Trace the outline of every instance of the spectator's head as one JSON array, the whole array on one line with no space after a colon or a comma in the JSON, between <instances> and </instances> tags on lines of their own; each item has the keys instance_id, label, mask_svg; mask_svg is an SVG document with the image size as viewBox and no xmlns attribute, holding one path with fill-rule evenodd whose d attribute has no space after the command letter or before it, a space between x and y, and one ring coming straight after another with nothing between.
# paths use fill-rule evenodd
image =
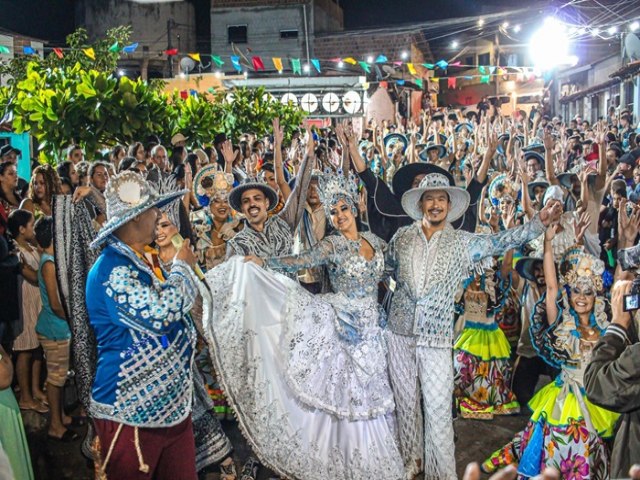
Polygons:
<instances>
[{"instance_id":1,"label":"spectator's head","mask_svg":"<svg viewBox=\"0 0 640 480\"><path fill-rule=\"evenodd\" d=\"M33 172L31 178L28 196L35 204L45 203L50 204L54 195L60 194L61 188L60 181L57 172L49 165L39 165Z\"/></svg>"},{"instance_id":2,"label":"spectator's head","mask_svg":"<svg viewBox=\"0 0 640 480\"><path fill-rule=\"evenodd\" d=\"M77 171L76 167L72 162L67 160L58 165L57 170L58 176L61 178L65 178L69 179L74 187L78 185L80 180Z\"/></svg>"},{"instance_id":3,"label":"spectator's head","mask_svg":"<svg viewBox=\"0 0 640 480\"><path fill-rule=\"evenodd\" d=\"M145 149L141 142L135 142L129 146L128 150L127 155L135 158L139 161L145 161L146 157Z\"/></svg>"},{"instance_id":4,"label":"spectator's head","mask_svg":"<svg viewBox=\"0 0 640 480\"><path fill-rule=\"evenodd\" d=\"M18 241L23 240L31 243L35 245L36 241L34 228L35 220L34 216L30 211L23 209L17 209L10 213L8 217L7 226L8 231L12 238Z\"/></svg>"},{"instance_id":5,"label":"spectator's head","mask_svg":"<svg viewBox=\"0 0 640 480\"><path fill-rule=\"evenodd\" d=\"M156 166L156 168L162 172L166 172L168 168L168 159L167 152L164 146L160 145L155 145L151 150L151 163Z\"/></svg>"},{"instance_id":6,"label":"spectator's head","mask_svg":"<svg viewBox=\"0 0 640 480\"><path fill-rule=\"evenodd\" d=\"M88 171L89 179L90 184L95 188L103 194L109 179L109 175L107 165L102 162L93 162L90 166Z\"/></svg>"},{"instance_id":7,"label":"spectator's head","mask_svg":"<svg viewBox=\"0 0 640 480\"><path fill-rule=\"evenodd\" d=\"M14 147L9 144L6 144L0 148L0 163L8 163L17 164L18 156L22 153L18 149Z\"/></svg>"},{"instance_id":8,"label":"spectator's head","mask_svg":"<svg viewBox=\"0 0 640 480\"><path fill-rule=\"evenodd\" d=\"M34 226L35 236L36 240L38 244L45 252L49 253L53 253L53 228L54 224L51 216L45 216L40 218L36 221Z\"/></svg>"},{"instance_id":9,"label":"spectator's head","mask_svg":"<svg viewBox=\"0 0 640 480\"><path fill-rule=\"evenodd\" d=\"M74 144L69 147L67 151L67 159L77 165L80 162L84 160L84 153L82 147Z\"/></svg>"},{"instance_id":10,"label":"spectator's head","mask_svg":"<svg viewBox=\"0 0 640 480\"><path fill-rule=\"evenodd\" d=\"M627 197L627 193L626 184L624 180L614 180L611 185L612 207L619 210L621 204L625 201Z\"/></svg>"},{"instance_id":11,"label":"spectator's head","mask_svg":"<svg viewBox=\"0 0 640 480\"><path fill-rule=\"evenodd\" d=\"M18 184L18 176L16 166L15 164L8 162L4 163L0 163L0 188L3 192L16 191Z\"/></svg>"},{"instance_id":12,"label":"spectator's head","mask_svg":"<svg viewBox=\"0 0 640 480\"><path fill-rule=\"evenodd\" d=\"M170 165L169 166L172 170L178 165L182 164L187 156L187 152L186 148L181 146L173 147L169 161Z\"/></svg>"},{"instance_id":13,"label":"spectator's head","mask_svg":"<svg viewBox=\"0 0 640 480\"><path fill-rule=\"evenodd\" d=\"M79 181L78 185L83 186L89 185L89 169L91 165L88 161L83 161L75 165L76 170L78 177L78 181Z\"/></svg>"},{"instance_id":14,"label":"spectator's head","mask_svg":"<svg viewBox=\"0 0 640 480\"><path fill-rule=\"evenodd\" d=\"M66 177L60 177L61 187L61 194L64 195L70 195L74 193L75 187L70 179Z\"/></svg>"}]
</instances>

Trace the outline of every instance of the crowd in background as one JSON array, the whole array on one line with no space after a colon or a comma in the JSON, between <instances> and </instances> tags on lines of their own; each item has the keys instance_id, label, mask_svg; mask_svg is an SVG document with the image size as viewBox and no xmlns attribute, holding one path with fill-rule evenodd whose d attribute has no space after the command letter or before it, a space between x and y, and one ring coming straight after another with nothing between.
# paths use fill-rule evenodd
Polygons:
<instances>
[{"instance_id":1,"label":"crowd in background","mask_svg":"<svg viewBox=\"0 0 640 480\"><path fill-rule=\"evenodd\" d=\"M170 264L177 251L172 240L177 232L191 241L203 272L216 267L233 253L234 237L247 226L245 216L229 205L228 192L250 179L266 183L278 193L277 205L268 215L276 215L286 207L306 152L313 152L314 169L296 237L295 251L311 248L333 231L318 194L318 174L353 170L359 192L358 227L389 242L400 228L415 221L403 210L402 195L419 183L425 164L443 168L470 194L470 207L453 226L470 232L496 233L528 222L550 202L560 203L564 212L560 221L528 245L487 263L458 289L456 306L455 377L455 409L463 417L490 421L496 415L530 415L528 426L481 465L487 473L516 462L536 475L541 464L556 468L564 478L617 478L627 473L633 460L640 461L639 427L623 417L627 445L614 447L613 439L620 414L629 415L629 383L623 372L607 384L586 368L594 357L607 368L598 343L614 322L623 326L610 330L623 342L611 362L618 358L626 345L637 342L637 326L617 304L632 287L625 282L616 294L613 283L632 279L619 262L619 251L636 245L640 215L640 157L635 120L629 111L613 111L593 124L579 118L550 117L535 109L503 115L499 106L481 102L478 109L464 114L454 108L426 111L414 120L398 117L381 122L369 121L359 133L349 121L324 128L283 129L276 118L268 136L248 132L234 139L222 133L212 134L211 144L198 145L178 132L166 146L154 134L130 145L113 145L104 159L72 143L66 150L66 158L56 165L34 165L30 178L19 178L16 164L27 161L11 144L0 148L0 439L16 478L27 479L33 475L19 410L47 415L51 441L79 441L74 420L64 406L64 390L77 388L69 372L75 370L73 311L68 311L72 274L64 270L56 238L71 239L77 224L66 225L66 234L55 218L64 195L73 205L83 205L90 222L87 243L107 220L105 193L110 177L127 170L140 173L159 190L187 189L180 203L177 221L164 213L157 224L155 245L162 268ZM216 414L223 419L233 417L201 341L196 359ZM293 276L311 293L327 291L326 272L321 268L304 268ZM393 279L380 285L380 302L394 291ZM638 361L631 358L625 368L635 367ZM73 244L71 255L81 246Z\"/></svg>"}]
</instances>

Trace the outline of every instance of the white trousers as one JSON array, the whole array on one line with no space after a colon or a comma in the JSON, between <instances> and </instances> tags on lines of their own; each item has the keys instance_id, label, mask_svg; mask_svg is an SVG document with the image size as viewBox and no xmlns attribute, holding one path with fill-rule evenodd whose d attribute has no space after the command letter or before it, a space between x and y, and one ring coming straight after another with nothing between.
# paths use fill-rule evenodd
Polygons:
<instances>
[{"instance_id":1,"label":"white trousers","mask_svg":"<svg viewBox=\"0 0 640 480\"><path fill-rule=\"evenodd\" d=\"M395 399L401 451L409 479L419 472L418 461L423 465L425 480L456 480L455 449L451 403L454 386L452 348L417 347L415 337L398 335L387 330L388 358L389 375Z\"/></svg>"}]
</instances>

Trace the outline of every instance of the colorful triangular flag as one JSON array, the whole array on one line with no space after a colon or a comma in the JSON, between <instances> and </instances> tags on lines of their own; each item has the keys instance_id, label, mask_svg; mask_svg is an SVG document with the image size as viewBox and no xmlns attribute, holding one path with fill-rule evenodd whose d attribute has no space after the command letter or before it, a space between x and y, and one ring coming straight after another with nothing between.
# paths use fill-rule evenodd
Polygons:
<instances>
[{"instance_id":1,"label":"colorful triangular flag","mask_svg":"<svg viewBox=\"0 0 640 480\"><path fill-rule=\"evenodd\" d=\"M10 52L8 48L9 47L3 46L5 45L0 45L0 54L9 54Z\"/></svg>"},{"instance_id":2,"label":"colorful triangular flag","mask_svg":"<svg viewBox=\"0 0 640 480\"><path fill-rule=\"evenodd\" d=\"M490 75L484 75L482 76L481 77L481 83L486 83L487 85L490 81Z\"/></svg>"},{"instance_id":3,"label":"colorful triangular flag","mask_svg":"<svg viewBox=\"0 0 640 480\"><path fill-rule=\"evenodd\" d=\"M411 75L416 76L417 74L417 72L413 64L414 63L406 63L408 70Z\"/></svg>"},{"instance_id":4,"label":"colorful triangular flag","mask_svg":"<svg viewBox=\"0 0 640 480\"><path fill-rule=\"evenodd\" d=\"M122 51L129 54L132 53L134 53L137 48L139 44L137 43L133 43L124 47L123 47Z\"/></svg>"},{"instance_id":5,"label":"colorful triangular flag","mask_svg":"<svg viewBox=\"0 0 640 480\"><path fill-rule=\"evenodd\" d=\"M380 55L376 58L375 63L384 63L388 62L388 60L386 56L384 55Z\"/></svg>"},{"instance_id":6,"label":"colorful triangular flag","mask_svg":"<svg viewBox=\"0 0 640 480\"><path fill-rule=\"evenodd\" d=\"M109 51L112 52L118 52L119 50L119 45L117 41L116 41L109 47Z\"/></svg>"},{"instance_id":7,"label":"colorful triangular flag","mask_svg":"<svg viewBox=\"0 0 640 480\"><path fill-rule=\"evenodd\" d=\"M212 55L211 57L213 62L219 67L223 65L224 65L225 62L221 59L221 57L216 55Z\"/></svg>"},{"instance_id":8,"label":"colorful triangular flag","mask_svg":"<svg viewBox=\"0 0 640 480\"><path fill-rule=\"evenodd\" d=\"M436 63L436 64L440 69L445 70L446 70L448 66L448 62L444 61L446 60L441 60Z\"/></svg>"},{"instance_id":9,"label":"colorful triangular flag","mask_svg":"<svg viewBox=\"0 0 640 480\"><path fill-rule=\"evenodd\" d=\"M480 66L478 67L479 73L484 74L486 73L486 70L484 66Z\"/></svg>"},{"instance_id":10,"label":"colorful triangular flag","mask_svg":"<svg viewBox=\"0 0 640 480\"><path fill-rule=\"evenodd\" d=\"M178 54L178 50L177 48L174 48L170 49L166 49L164 53L168 56L175 56Z\"/></svg>"},{"instance_id":11,"label":"colorful triangular flag","mask_svg":"<svg viewBox=\"0 0 640 480\"><path fill-rule=\"evenodd\" d=\"M456 87L457 80L456 77L450 77L446 80L448 80L448 88L453 89L457 88Z\"/></svg>"},{"instance_id":12,"label":"colorful triangular flag","mask_svg":"<svg viewBox=\"0 0 640 480\"><path fill-rule=\"evenodd\" d=\"M368 63L364 61L360 61L358 62L361 67L366 73L370 73L370 67Z\"/></svg>"},{"instance_id":13,"label":"colorful triangular flag","mask_svg":"<svg viewBox=\"0 0 640 480\"><path fill-rule=\"evenodd\" d=\"M417 86L422 89L423 87L423 80L421 79L415 79L415 81L414 81Z\"/></svg>"},{"instance_id":14,"label":"colorful triangular flag","mask_svg":"<svg viewBox=\"0 0 640 480\"><path fill-rule=\"evenodd\" d=\"M489 68L489 72L491 75L495 72L496 68L495 66L490 66Z\"/></svg>"},{"instance_id":15,"label":"colorful triangular flag","mask_svg":"<svg viewBox=\"0 0 640 480\"><path fill-rule=\"evenodd\" d=\"M398 85L403 86L405 84L405 80L397 80L396 83Z\"/></svg>"},{"instance_id":16,"label":"colorful triangular flag","mask_svg":"<svg viewBox=\"0 0 640 480\"><path fill-rule=\"evenodd\" d=\"M252 59L252 63L254 70L258 71L259 70L265 70L265 67L263 62L260 56L253 56Z\"/></svg>"},{"instance_id":17,"label":"colorful triangular flag","mask_svg":"<svg viewBox=\"0 0 640 480\"><path fill-rule=\"evenodd\" d=\"M440 79L439 77L432 77L431 76L430 81L434 83L438 83Z\"/></svg>"},{"instance_id":18,"label":"colorful triangular flag","mask_svg":"<svg viewBox=\"0 0 640 480\"><path fill-rule=\"evenodd\" d=\"M93 60L95 60L95 52L93 48L91 47L89 48L83 49L83 51L87 57L88 57Z\"/></svg>"},{"instance_id":19,"label":"colorful triangular flag","mask_svg":"<svg viewBox=\"0 0 640 480\"><path fill-rule=\"evenodd\" d=\"M279 57L273 57L272 60L274 67L277 71L282 72L284 68L283 67L282 59Z\"/></svg>"},{"instance_id":20,"label":"colorful triangular flag","mask_svg":"<svg viewBox=\"0 0 640 480\"><path fill-rule=\"evenodd\" d=\"M61 48L53 48L53 51L56 56L60 59L62 59L64 55L63 56L63 52Z\"/></svg>"},{"instance_id":21,"label":"colorful triangular flag","mask_svg":"<svg viewBox=\"0 0 640 480\"><path fill-rule=\"evenodd\" d=\"M32 47L28 46L24 46L23 49L23 53L26 54L34 54L36 53L34 49Z\"/></svg>"},{"instance_id":22,"label":"colorful triangular flag","mask_svg":"<svg viewBox=\"0 0 640 480\"><path fill-rule=\"evenodd\" d=\"M199 53L188 53L188 56L194 60L200 63L201 63L201 58Z\"/></svg>"},{"instance_id":23,"label":"colorful triangular flag","mask_svg":"<svg viewBox=\"0 0 640 480\"><path fill-rule=\"evenodd\" d=\"M423 63L422 66L430 70L433 70L435 66L434 64L427 63Z\"/></svg>"},{"instance_id":24,"label":"colorful triangular flag","mask_svg":"<svg viewBox=\"0 0 640 480\"><path fill-rule=\"evenodd\" d=\"M348 57L343 59L343 62L348 63L352 65L355 65L359 63L352 57Z\"/></svg>"},{"instance_id":25,"label":"colorful triangular flag","mask_svg":"<svg viewBox=\"0 0 640 480\"><path fill-rule=\"evenodd\" d=\"M318 59L311 59L311 62L314 67L317 71L319 73L321 73L321 69L320 62Z\"/></svg>"},{"instance_id":26,"label":"colorful triangular flag","mask_svg":"<svg viewBox=\"0 0 640 480\"><path fill-rule=\"evenodd\" d=\"M242 70L242 67L239 62L240 59L239 56L232 56L230 57L233 67L239 72L243 71Z\"/></svg>"},{"instance_id":27,"label":"colorful triangular flag","mask_svg":"<svg viewBox=\"0 0 640 480\"><path fill-rule=\"evenodd\" d=\"M302 72L301 67L301 63L299 58L291 58L290 61L293 72L295 74L301 75Z\"/></svg>"},{"instance_id":28,"label":"colorful triangular flag","mask_svg":"<svg viewBox=\"0 0 640 480\"><path fill-rule=\"evenodd\" d=\"M461 62L459 61L455 61L457 62L450 63L449 66L456 66L456 67L461 65Z\"/></svg>"}]
</instances>

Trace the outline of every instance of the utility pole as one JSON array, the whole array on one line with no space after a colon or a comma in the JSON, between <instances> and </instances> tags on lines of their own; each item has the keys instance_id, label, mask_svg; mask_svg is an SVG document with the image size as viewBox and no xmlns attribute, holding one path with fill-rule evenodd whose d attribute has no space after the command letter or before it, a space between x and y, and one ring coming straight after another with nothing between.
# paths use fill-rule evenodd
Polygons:
<instances>
[{"instance_id":1,"label":"utility pole","mask_svg":"<svg viewBox=\"0 0 640 480\"><path fill-rule=\"evenodd\" d=\"M174 22L172 18L167 21L167 38L168 36L167 50L172 50L172 29L174 26ZM168 55L169 78L173 78L173 67L172 63L173 55Z\"/></svg>"}]
</instances>

